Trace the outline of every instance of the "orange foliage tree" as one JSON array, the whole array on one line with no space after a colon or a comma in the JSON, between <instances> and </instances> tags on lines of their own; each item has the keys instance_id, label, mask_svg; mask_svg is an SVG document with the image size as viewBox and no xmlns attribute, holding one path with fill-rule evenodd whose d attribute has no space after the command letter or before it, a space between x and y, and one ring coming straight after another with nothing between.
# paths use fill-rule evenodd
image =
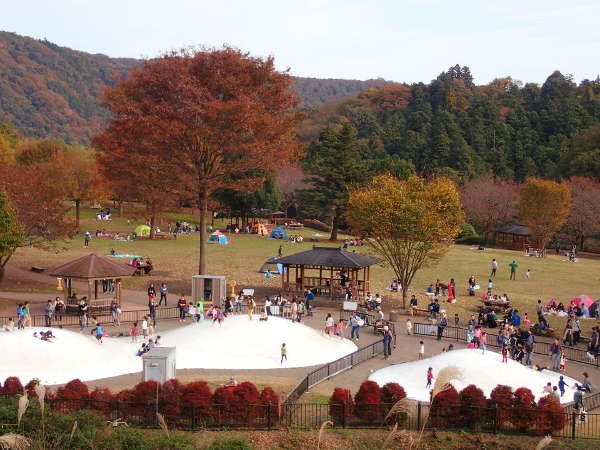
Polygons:
<instances>
[{"instance_id":1,"label":"orange foliage tree","mask_svg":"<svg viewBox=\"0 0 600 450\"><path fill-rule=\"evenodd\" d=\"M375 178L365 187L350 192L348 221L355 232L367 235L367 244L390 265L402 287L402 292L404 307L411 282L418 271L424 266L436 264L448 250L459 233L463 219L459 195L453 182L447 178L439 177L427 183L422 178L414 176L405 181L400 180L390 175L384 175Z\"/></svg>"},{"instance_id":2,"label":"orange foliage tree","mask_svg":"<svg viewBox=\"0 0 600 450\"><path fill-rule=\"evenodd\" d=\"M200 211L200 244L199 273L206 274L206 243L207 213L209 197L216 189L227 187L256 189L260 186L266 171L289 161L298 149L295 130L301 114L295 110L299 99L290 91L291 83L289 75L275 71L273 58L261 59L230 47L207 51L180 50L146 62L140 67L133 70L129 77L107 92L105 97L106 105L114 117L104 134L116 135L122 130L138 130L139 142L127 151L163 158L171 158L177 165L177 171L164 176L179 177L179 182L194 192Z\"/></svg>"},{"instance_id":3,"label":"orange foliage tree","mask_svg":"<svg viewBox=\"0 0 600 450\"><path fill-rule=\"evenodd\" d=\"M536 178L531 178L526 181L523 189L521 199L519 206L519 215L523 222L532 230L533 236L539 243L541 249L545 248L547 244L560 228L564 225L568 218L571 210L571 191L567 184L560 184L553 181Z\"/></svg>"}]
</instances>

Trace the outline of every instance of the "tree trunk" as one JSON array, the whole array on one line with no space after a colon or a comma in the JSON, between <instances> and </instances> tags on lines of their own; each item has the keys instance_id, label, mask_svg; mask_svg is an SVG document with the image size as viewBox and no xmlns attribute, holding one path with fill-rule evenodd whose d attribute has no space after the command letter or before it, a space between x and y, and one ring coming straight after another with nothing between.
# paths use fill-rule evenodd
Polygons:
<instances>
[{"instance_id":1,"label":"tree trunk","mask_svg":"<svg viewBox=\"0 0 600 450\"><path fill-rule=\"evenodd\" d=\"M81 200L77 199L75 201L75 225L76 229L79 229L80 223L80 206Z\"/></svg>"},{"instance_id":2,"label":"tree trunk","mask_svg":"<svg viewBox=\"0 0 600 450\"><path fill-rule=\"evenodd\" d=\"M118 203L118 209L119 217L122 218L123 216L123 203L125 203L121 200L119 200Z\"/></svg>"},{"instance_id":3,"label":"tree trunk","mask_svg":"<svg viewBox=\"0 0 600 450\"><path fill-rule=\"evenodd\" d=\"M332 223L332 228L329 240L332 241L336 241L338 236L338 230L340 218L340 212L339 208L335 208L334 213L334 215Z\"/></svg>"},{"instance_id":4,"label":"tree trunk","mask_svg":"<svg viewBox=\"0 0 600 450\"><path fill-rule=\"evenodd\" d=\"M579 245L579 251L583 252L584 250L584 244L586 237L582 234L580 238Z\"/></svg>"},{"instance_id":5,"label":"tree trunk","mask_svg":"<svg viewBox=\"0 0 600 450\"><path fill-rule=\"evenodd\" d=\"M150 217L150 233L149 237L151 240L154 239L155 235L155 230L156 216L154 212L153 211Z\"/></svg>"},{"instance_id":6,"label":"tree trunk","mask_svg":"<svg viewBox=\"0 0 600 450\"><path fill-rule=\"evenodd\" d=\"M406 301L408 294L408 286L403 283L402 286L402 304L403 309L406 309Z\"/></svg>"},{"instance_id":7,"label":"tree trunk","mask_svg":"<svg viewBox=\"0 0 600 450\"><path fill-rule=\"evenodd\" d=\"M206 275L206 263L207 241L206 228L207 230L207 220L206 220L208 201L208 195L206 189L202 189L199 196L199 200L200 212L199 211L200 219L200 229L199 260L198 275Z\"/></svg>"}]
</instances>

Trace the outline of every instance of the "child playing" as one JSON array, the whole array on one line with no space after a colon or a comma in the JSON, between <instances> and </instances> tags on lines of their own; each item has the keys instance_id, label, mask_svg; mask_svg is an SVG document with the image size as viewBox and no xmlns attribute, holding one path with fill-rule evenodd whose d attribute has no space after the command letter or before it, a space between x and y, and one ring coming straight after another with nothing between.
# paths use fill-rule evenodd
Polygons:
<instances>
[{"instance_id":1,"label":"child playing","mask_svg":"<svg viewBox=\"0 0 600 450\"><path fill-rule=\"evenodd\" d=\"M559 378L558 387L560 391L560 396L562 397L565 393L565 386L568 386L568 384L566 384L562 375Z\"/></svg>"},{"instance_id":2,"label":"child playing","mask_svg":"<svg viewBox=\"0 0 600 450\"><path fill-rule=\"evenodd\" d=\"M528 268L525 274L524 273L525 278L529 279L531 274L531 269Z\"/></svg>"},{"instance_id":3,"label":"child playing","mask_svg":"<svg viewBox=\"0 0 600 450\"><path fill-rule=\"evenodd\" d=\"M564 371L565 369L567 359L565 357L564 352L561 351L560 358L560 362L559 369L560 371Z\"/></svg>"},{"instance_id":4,"label":"child playing","mask_svg":"<svg viewBox=\"0 0 600 450\"><path fill-rule=\"evenodd\" d=\"M423 359L424 355L424 350L425 352L424 346L424 342L422 341L420 341L420 345L418 358L419 360Z\"/></svg>"},{"instance_id":5,"label":"child playing","mask_svg":"<svg viewBox=\"0 0 600 450\"><path fill-rule=\"evenodd\" d=\"M261 315L259 319L259 323L261 321L265 321L265 323L268 319L268 316L266 312L267 311L263 311L262 310Z\"/></svg>"},{"instance_id":6,"label":"child playing","mask_svg":"<svg viewBox=\"0 0 600 450\"><path fill-rule=\"evenodd\" d=\"M426 388L427 388L431 387L433 378L434 378L433 374L433 370L432 367L429 367L427 373L427 381Z\"/></svg>"},{"instance_id":7,"label":"child playing","mask_svg":"<svg viewBox=\"0 0 600 450\"><path fill-rule=\"evenodd\" d=\"M459 326L459 323L460 321L458 313L455 313L454 318L454 320L455 326Z\"/></svg>"},{"instance_id":8,"label":"child playing","mask_svg":"<svg viewBox=\"0 0 600 450\"><path fill-rule=\"evenodd\" d=\"M283 364L284 358L287 363L287 350L286 345L287 344L283 343L281 349L281 365Z\"/></svg>"},{"instance_id":9,"label":"child playing","mask_svg":"<svg viewBox=\"0 0 600 450\"><path fill-rule=\"evenodd\" d=\"M507 363L508 349L506 345L503 345L502 348L502 363Z\"/></svg>"},{"instance_id":10,"label":"child playing","mask_svg":"<svg viewBox=\"0 0 600 450\"><path fill-rule=\"evenodd\" d=\"M524 317L523 319L524 323L530 326L532 325L532 323L528 317L527 313L524 313Z\"/></svg>"},{"instance_id":11,"label":"child playing","mask_svg":"<svg viewBox=\"0 0 600 450\"><path fill-rule=\"evenodd\" d=\"M412 334L412 323L409 317L406 322L406 326L407 334L410 335Z\"/></svg>"},{"instance_id":12,"label":"child playing","mask_svg":"<svg viewBox=\"0 0 600 450\"><path fill-rule=\"evenodd\" d=\"M138 322L135 322L132 327L130 332L131 338L131 342L133 343L137 342L137 337L139 334L139 329L137 323Z\"/></svg>"}]
</instances>

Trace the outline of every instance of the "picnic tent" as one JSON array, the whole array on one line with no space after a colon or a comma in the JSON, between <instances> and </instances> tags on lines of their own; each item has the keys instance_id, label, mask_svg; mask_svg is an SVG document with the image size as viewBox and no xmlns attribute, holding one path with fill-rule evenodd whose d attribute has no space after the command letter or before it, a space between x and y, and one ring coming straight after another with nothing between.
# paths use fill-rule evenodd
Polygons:
<instances>
[{"instance_id":1,"label":"picnic tent","mask_svg":"<svg viewBox=\"0 0 600 450\"><path fill-rule=\"evenodd\" d=\"M278 258L274 257L271 257L262 265L259 271L261 273L265 273L268 271L274 274L278 274L283 273L283 265L279 263L278 262Z\"/></svg>"},{"instance_id":2,"label":"picnic tent","mask_svg":"<svg viewBox=\"0 0 600 450\"><path fill-rule=\"evenodd\" d=\"M598 317L598 313L600 310L600 300L597 300L589 307L590 317Z\"/></svg>"},{"instance_id":3,"label":"picnic tent","mask_svg":"<svg viewBox=\"0 0 600 450\"><path fill-rule=\"evenodd\" d=\"M217 230L210 235L208 239L208 243L217 244L223 245L228 244L228 240L226 236L221 232Z\"/></svg>"},{"instance_id":4,"label":"picnic tent","mask_svg":"<svg viewBox=\"0 0 600 450\"><path fill-rule=\"evenodd\" d=\"M287 235L286 231L282 228L280 227L276 227L270 232L269 237L271 239L278 239L287 240Z\"/></svg>"},{"instance_id":5,"label":"picnic tent","mask_svg":"<svg viewBox=\"0 0 600 450\"><path fill-rule=\"evenodd\" d=\"M575 305L581 307L582 307L584 303L589 309L595 301L590 297L582 294L572 300Z\"/></svg>"},{"instance_id":6,"label":"picnic tent","mask_svg":"<svg viewBox=\"0 0 600 450\"><path fill-rule=\"evenodd\" d=\"M138 238L139 237L149 237L151 229L150 226L146 225L140 225L136 227L134 231Z\"/></svg>"}]
</instances>

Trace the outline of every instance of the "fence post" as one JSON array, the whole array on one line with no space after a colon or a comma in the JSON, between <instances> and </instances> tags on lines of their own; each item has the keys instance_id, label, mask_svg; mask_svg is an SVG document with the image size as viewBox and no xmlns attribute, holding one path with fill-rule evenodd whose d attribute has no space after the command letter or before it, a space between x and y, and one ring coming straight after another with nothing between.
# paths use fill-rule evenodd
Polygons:
<instances>
[{"instance_id":1,"label":"fence post","mask_svg":"<svg viewBox=\"0 0 600 450\"><path fill-rule=\"evenodd\" d=\"M499 411L498 404L496 404L494 410L494 427L493 432L494 434L498 434L499 422Z\"/></svg>"},{"instance_id":2,"label":"fence post","mask_svg":"<svg viewBox=\"0 0 600 450\"><path fill-rule=\"evenodd\" d=\"M196 405L194 404L192 404L192 412L191 425L192 431L195 431L196 429Z\"/></svg>"},{"instance_id":3,"label":"fence post","mask_svg":"<svg viewBox=\"0 0 600 450\"><path fill-rule=\"evenodd\" d=\"M417 430L420 430L421 428L421 417L422 409L421 402L418 402L417 405Z\"/></svg>"},{"instance_id":4,"label":"fence post","mask_svg":"<svg viewBox=\"0 0 600 450\"><path fill-rule=\"evenodd\" d=\"M270 432L272 428L271 418L272 408L270 401L267 405L267 427Z\"/></svg>"},{"instance_id":5,"label":"fence post","mask_svg":"<svg viewBox=\"0 0 600 450\"><path fill-rule=\"evenodd\" d=\"M577 414L574 410L571 415L572 422L571 427L571 439L573 439L573 441L576 437L576 424Z\"/></svg>"}]
</instances>

